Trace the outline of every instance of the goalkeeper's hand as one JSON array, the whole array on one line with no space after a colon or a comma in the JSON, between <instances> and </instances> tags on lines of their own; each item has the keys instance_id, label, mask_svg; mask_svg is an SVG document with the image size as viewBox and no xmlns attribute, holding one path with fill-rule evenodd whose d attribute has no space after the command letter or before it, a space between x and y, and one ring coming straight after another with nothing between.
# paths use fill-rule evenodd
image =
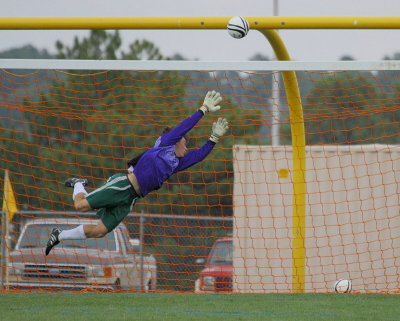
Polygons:
<instances>
[{"instance_id":1,"label":"goalkeeper's hand","mask_svg":"<svg viewBox=\"0 0 400 321\"><path fill-rule=\"evenodd\" d=\"M200 107L200 109L203 113L204 115L208 112L215 112L219 110L220 110L220 106L218 105L222 100L222 98L219 92L214 91L210 91L206 94L202 107Z\"/></svg>"},{"instance_id":2,"label":"goalkeeper's hand","mask_svg":"<svg viewBox=\"0 0 400 321\"><path fill-rule=\"evenodd\" d=\"M213 142L216 143L218 143L220 137L224 135L227 131L229 129L228 125L228 121L224 118L218 118L218 121L213 123L211 135L209 139Z\"/></svg>"}]
</instances>

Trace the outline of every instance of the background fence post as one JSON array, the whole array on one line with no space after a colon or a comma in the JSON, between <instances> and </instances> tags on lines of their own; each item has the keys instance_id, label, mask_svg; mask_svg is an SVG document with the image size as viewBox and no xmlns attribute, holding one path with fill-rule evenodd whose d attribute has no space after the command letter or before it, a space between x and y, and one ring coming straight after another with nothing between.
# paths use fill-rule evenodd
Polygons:
<instances>
[{"instance_id":1,"label":"background fence post","mask_svg":"<svg viewBox=\"0 0 400 321\"><path fill-rule=\"evenodd\" d=\"M4 286L4 258L5 254L4 247L5 234L4 227L5 214L2 210L1 213L1 238L0 242L1 246L1 252L0 250L1 255L0 260L1 273L0 278L0 285L3 290Z\"/></svg>"},{"instance_id":2,"label":"background fence post","mask_svg":"<svg viewBox=\"0 0 400 321\"><path fill-rule=\"evenodd\" d=\"M1 288L6 290L7 270L7 253L8 239L7 226L8 222L7 221L6 213L5 211L1 211L1 258L0 262L1 268Z\"/></svg>"},{"instance_id":3,"label":"background fence post","mask_svg":"<svg viewBox=\"0 0 400 321\"><path fill-rule=\"evenodd\" d=\"M144 249L143 245L144 239L144 229L145 217L142 215L140 215L139 223L140 221L139 230L139 236L140 244L139 242L140 258L140 278L141 290L145 290L144 285L145 287L144 280L144 270L143 272L144 265L144 261L143 263L144 257L143 253ZM143 210L142 213L143 215Z\"/></svg>"}]
</instances>

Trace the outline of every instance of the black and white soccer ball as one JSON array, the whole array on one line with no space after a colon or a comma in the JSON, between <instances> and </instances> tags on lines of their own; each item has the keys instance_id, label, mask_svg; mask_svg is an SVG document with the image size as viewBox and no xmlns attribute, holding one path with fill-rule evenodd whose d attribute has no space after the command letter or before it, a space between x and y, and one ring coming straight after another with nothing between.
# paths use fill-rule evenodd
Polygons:
<instances>
[{"instance_id":1,"label":"black and white soccer ball","mask_svg":"<svg viewBox=\"0 0 400 321\"><path fill-rule=\"evenodd\" d=\"M232 17L229 21L227 26L228 32L233 38L240 39L244 37L248 34L249 30L249 25L248 21L244 18L239 16Z\"/></svg>"},{"instance_id":2,"label":"black and white soccer ball","mask_svg":"<svg viewBox=\"0 0 400 321\"><path fill-rule=\"evenodd\" d=\"M352 284L351 280L343 279L339 279L341 280L336 281L334 285L334 288L335 292L340 293L350 293L352 289Z\"/></svg>"}]
</instances>

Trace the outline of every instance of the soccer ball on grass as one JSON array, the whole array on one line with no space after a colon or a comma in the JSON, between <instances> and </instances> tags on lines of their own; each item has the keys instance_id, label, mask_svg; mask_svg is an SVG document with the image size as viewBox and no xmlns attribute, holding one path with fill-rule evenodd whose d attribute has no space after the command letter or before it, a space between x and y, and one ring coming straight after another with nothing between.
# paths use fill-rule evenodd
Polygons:
<instances>
[{"instance_id":1,"label":"soccer ball on grass","mask_svg":"<svg viewBox=\"0 0 400 321\"><path fill-rule=\"evenodd\" d=\"M345 279L341 279L337 281L336 281L334 285L334 288L335 292L340 293L350 293L352 289L352 284L350 280Z\"/></svg>"}]
</instances>

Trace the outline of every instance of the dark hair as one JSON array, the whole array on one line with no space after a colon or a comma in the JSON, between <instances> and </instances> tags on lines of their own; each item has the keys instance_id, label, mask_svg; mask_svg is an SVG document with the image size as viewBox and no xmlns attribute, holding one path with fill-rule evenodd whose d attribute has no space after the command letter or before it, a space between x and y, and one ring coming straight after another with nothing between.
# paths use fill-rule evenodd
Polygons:
<instances>
[{"instance_id":1,"label":"dark hair","mask_svg":"<svg viewBox=\"0 0 400 321\"><path fill-rule=\"evenodd\" d=\"M129 161L127 163L127 167L129 168L131 166L135 167L138 162L143 155L143 154L147 151L143 152L137 156L133 158Z\"/></svg>"},{"instance_id":2,"label":"dark hair","mask_svg":"<svg viewBox=\"0 0 400 321\"><path fill-rule=\"evenodd\" d=\"M161 135L163 135L168 132L172 130L172 127L166 126L168 127L165 127L161 133Z\"/></svg>"}]
</instances>

